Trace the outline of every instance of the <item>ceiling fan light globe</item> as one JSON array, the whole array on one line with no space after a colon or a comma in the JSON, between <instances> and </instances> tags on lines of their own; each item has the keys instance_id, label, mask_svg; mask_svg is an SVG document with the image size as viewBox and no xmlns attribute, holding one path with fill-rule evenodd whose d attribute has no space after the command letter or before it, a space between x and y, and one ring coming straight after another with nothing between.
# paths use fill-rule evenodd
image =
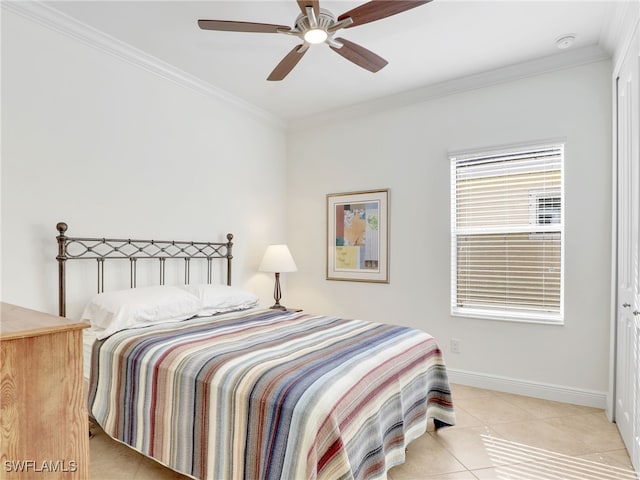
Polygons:
<instances>
[{"instance_id":1,"label":"ceiling fan light globe","mask_svg":"<svg viewBox=\"0 0 640 480\"><path fill-rule=\"evenodd\" d=\"M322 29L309 29L304 34L304 40L311 44L317 44L325 42L328 37L328 35L326 31Z\"/></svg>"}]
</instances>

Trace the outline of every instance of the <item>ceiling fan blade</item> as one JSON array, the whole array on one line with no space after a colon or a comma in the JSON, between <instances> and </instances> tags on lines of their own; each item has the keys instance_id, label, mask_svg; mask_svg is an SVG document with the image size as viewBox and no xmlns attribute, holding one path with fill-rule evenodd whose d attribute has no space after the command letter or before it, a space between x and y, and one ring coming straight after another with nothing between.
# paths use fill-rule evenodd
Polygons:
<instances>
[{"instance_id":1,"label":"ceiling fan blade","mask_svg":"<svg viewBox=\"0 0 640 480\"><path fill-rule=\"evenodd\" d=\"M312 7L317 18L320 12L319 1L320 0L297 0L297 2L301 11L303 15L307 15L306 8L308 6Z\"/></svg>"},{"instance_id":2,"label":"ceiling fan blade","mask_svg":"<svg viewBox=\"0 0 640 480\"><path fill-rule=\"evenodd\" d=\"M348 60L369 71L375 73L387 65L388 61L367 49L359 45L342 38L336 38L337 41L343 44L343 45L340 49L330 45L330 48Z\"/></svg>"},{"instance_id":3,"label":"ceiling fan blade","mask_svg":"<svg viewBox=\"0 0 640 480\"><path fill-rule=\"evenodd\" d=\"M280 25L259 23L235 21L217 20L210 20L200 19L198 22L199 27L204 30L228 31L243 32L268 33L278 33L282 31L288 31L292 29L287 26Z\"/></svg>"},{"instance_id":4,"label":"ceiling fan blade","mask_svg":"<svg viewBox=\"0 0 640 480\"><path fill-rule=\"evenodd\" d=\"M294 47L280 62L271 73L267 79L269 81L279 81L284 79L297 64L307 51L307 48L303 48L303 43Z\"/></svg>"},{"instance_id":5,"label":"ceiling fan blade","mask_svg":"<svg viewBox=\"0 0 640 480\"><path fill-rule=\"evenodd\" d=\"M344 28L350 28L391 16L422 5L428 3L433 0L372 0L353 9L344 13L338 17L338 22L347 18L352 18L353 23Z\"/></svg>"}]
</instances>

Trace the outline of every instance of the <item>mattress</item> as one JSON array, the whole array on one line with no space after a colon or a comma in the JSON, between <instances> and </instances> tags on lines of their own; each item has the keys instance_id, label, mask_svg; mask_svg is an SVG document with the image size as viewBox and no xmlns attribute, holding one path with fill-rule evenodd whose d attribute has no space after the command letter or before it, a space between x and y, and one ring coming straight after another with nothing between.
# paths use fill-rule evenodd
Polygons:
<instances>
[{"instance_id":1,"label":"mattress","mask_svg":"<svg viewBox=\"0 0 640 480\"><path fill-rule=\"evenodd\" d=\"M83 371L84 379L88 382L90 377L92 348L99 334L101 329L97 329L93 327L83 329Z\"/></svg>"}]
</instances>

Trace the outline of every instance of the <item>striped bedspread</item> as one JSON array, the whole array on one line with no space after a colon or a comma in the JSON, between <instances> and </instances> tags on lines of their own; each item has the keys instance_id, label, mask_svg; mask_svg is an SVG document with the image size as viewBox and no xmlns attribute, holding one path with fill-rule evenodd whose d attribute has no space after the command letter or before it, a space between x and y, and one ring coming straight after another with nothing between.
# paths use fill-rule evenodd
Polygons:
<instances>
[{"instance_id":1,"label":"striped bedspread","mask_svg":"<svg viewBox=\"0 0 640 480\"><path fill-rule=\"evenodd\" d=\"M384 479L389 468L404 461L406 444L426 432L427 418L435 418L437 425L455 423L446 371L439 348L432 336L415 329L356 320L270 310L252 311L122 331L94 344L89 395L89 410L107 434L179 472L201 479L284 479Z\"/></svg>"}]
</instances>

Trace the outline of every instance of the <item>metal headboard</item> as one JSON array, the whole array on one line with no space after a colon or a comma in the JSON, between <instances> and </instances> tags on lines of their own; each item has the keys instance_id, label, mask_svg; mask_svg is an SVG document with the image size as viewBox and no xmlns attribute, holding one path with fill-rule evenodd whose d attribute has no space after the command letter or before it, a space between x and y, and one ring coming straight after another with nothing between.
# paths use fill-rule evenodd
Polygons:
<instances>
[{"instance_id":1,"label":"metal headboard","mask_svg":"<svg viewBox=\"0 0 640 480\"><path fill-rule=\"evenodd\" d=\"M184 280L187 285L190 279L190 260L195 259L204 259L207 263L207 283L212 283L212 263L214 259L227 259L226 285L231 285L231 268L233 237L232 233L226 234L227 242L162 241L158 240L69 237L65 235L69 225L61 221L56 226L59 233L57 237L58 251L56 258L58 262L59 296L59 316L66 316L66 260L88 260L93 259L97 261L97 279L98 293L104 292L104 261L108 259L125 259L130 261L130 284L132 289L136 287L137 260L155 259L159 260L159 272L160 286L165 284L165 260L170 259L184 259Z\"/></svg>"}]
</instances>

